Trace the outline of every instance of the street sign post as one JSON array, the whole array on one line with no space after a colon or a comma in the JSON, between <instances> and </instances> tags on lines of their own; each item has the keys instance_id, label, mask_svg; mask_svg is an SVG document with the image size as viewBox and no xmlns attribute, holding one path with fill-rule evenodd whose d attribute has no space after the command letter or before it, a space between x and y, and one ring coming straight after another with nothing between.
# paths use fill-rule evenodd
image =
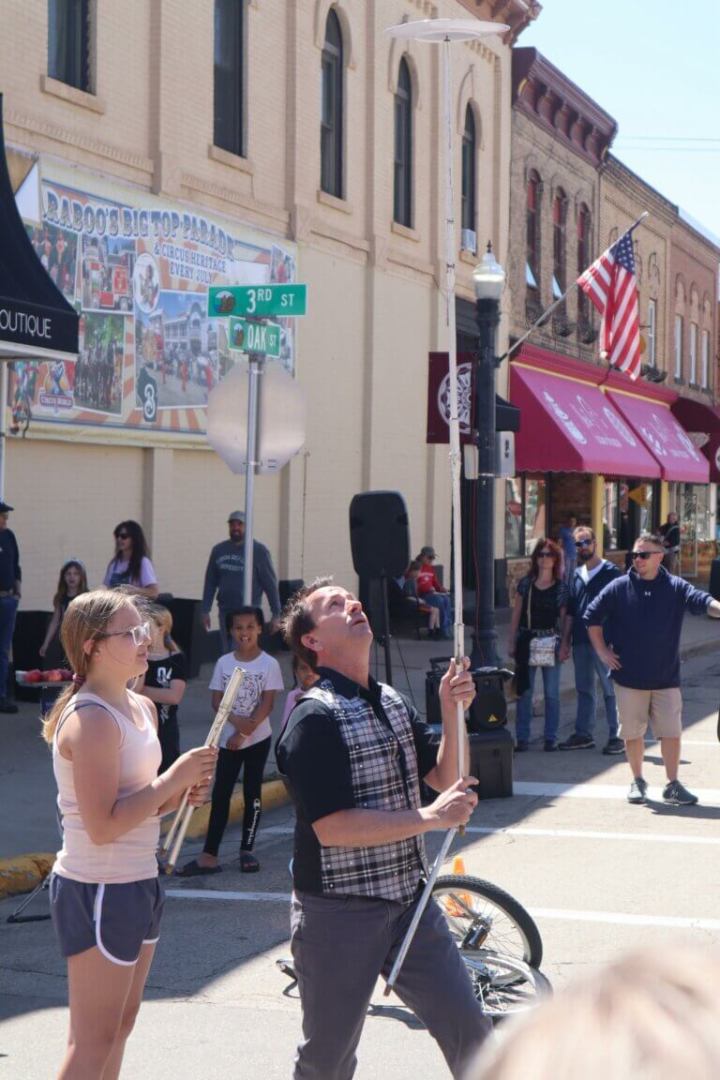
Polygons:
<instances>
[{"instance_id":1,"label":"street sign post","mask_svg":"<svg viewBox=\"0 0 720 1080\"><path fill-rule=\"evenodd\" d=\"M307 308L307 286L303 284L269 284L246 286L212 286L208 291L208 317L242 316L247 315L255 318L270 317L288 317L305 316Z\"/></svg>"},{"instance_id":2,"label":"street sign post","mask_svg":"<svg viewBox=\"0 0 720 1080\"><path fill-rule=\"evenodd\" d=\"M254 353L276 358L281 356L281 329L277 324L251 321L241 318L231 318L228 339L229 348L247 353Z\"/></svg>"},{"instance_id":3,"label":"street sign post","mask_svg":"<svg viewBox=\"0 0 720 1080\"><path fill-rule=\"evenodd\" d=\"M241 286L213 286L208 289L208 317L223 318L230 316L230 347L248 353L247 384L247 427L244 463L238 456L237 438L238 434L237 410L231 401L230 430L223 426L213 406L213 396L228 389L234 377L246 381L240 373L231 372L211 394L208 403L208 440L234 471L244 470L246 474L245 501L245 553L243 583L244 603L250 605L252 595L254 526L253 520L254 476L262 467L260 448L263 440L261 378L265 370L265 359L269 356L280 357L281 328L265 321L269 317L290 317L305 316L307 308L307 286L303 284L261 284ZM302 439L286 460L295 453L304 440L304 418ZM287 419L286 413L281 411L283 426ZM298 389L294 381L288 376L294 390ZM274 460L277 468L279 454ZM267 374L262 381L267 384Z\"/></svg>"}]
</instances>

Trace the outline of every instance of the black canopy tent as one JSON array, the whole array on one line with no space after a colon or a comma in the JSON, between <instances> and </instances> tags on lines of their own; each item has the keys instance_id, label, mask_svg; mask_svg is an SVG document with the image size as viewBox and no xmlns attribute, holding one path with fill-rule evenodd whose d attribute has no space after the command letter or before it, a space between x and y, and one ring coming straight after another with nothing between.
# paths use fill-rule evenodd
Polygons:
<instances>
[{"instance_id":1,"label":"black canopy tent","mask_svg":"<svg viewBox=\"0 0 720 1080\"><path fill-rule=\"evenodd\" d=\"M36 254L17 208L6 161L2 113L2 94L0 94L0 360L24 357L43 359L75 359L78 351L79 316L48 275Z\"/></svg>"}]
</instances>

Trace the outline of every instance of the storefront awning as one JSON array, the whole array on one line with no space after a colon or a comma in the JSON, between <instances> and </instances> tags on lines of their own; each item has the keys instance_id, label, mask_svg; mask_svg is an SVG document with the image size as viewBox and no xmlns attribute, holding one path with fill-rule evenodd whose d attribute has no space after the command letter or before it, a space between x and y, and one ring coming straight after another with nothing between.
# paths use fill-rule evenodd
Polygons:
<instances>
[{"instance_id":1,"label":"storefront awning","mask_svg":"<svg viewBox=\"0 0 720 1080\"><path fill-rule=\"evenodd\" d=\"M630 476L642 478L657 478L661 475L658 463L604 395L593 383L516 363L511 363L511 401L520 408L523 420L521 430L516 439L516 466L518 471L590 472L610 476Z\"/></svg>"},{"instance_id":2,"label":"storefront awning","mask_svg":"<svg viewBox=\"0 0 720 1080\"><path fill-rule=\"evenodd\" d=\"M606 395L622 414L635 433L640 437L660 465L662 478L667 480L691 483L707 483L709 479L709 463L705 456L696 448L688 434L675 417L668 403L610 389Z\"/></svg>"},{"instance_id":3,"label":"storefront awning","mask_svg":"<svg viewBox=\"0 0 720 1080\"><path fill-rule=\"evenodd\" d=\"M712 406L690 398L679 396L671 405L672 413L686 432L701 433L709 436L715 433L720 433L720 415Z\"/></svg>"},{"instance_id":4,"label":"storefront awning","mask_svg":"<svg viewBox=\"0 0 720 1080\"><path fill-rule=\"evenodd\" d=\"M38 358L75 359L78 350L79 316L60 292L36 255L17 208L6 162L2 115L2 97L0 93L0 357L16 357L25 355Z\"/></svg>"}]
</instances>

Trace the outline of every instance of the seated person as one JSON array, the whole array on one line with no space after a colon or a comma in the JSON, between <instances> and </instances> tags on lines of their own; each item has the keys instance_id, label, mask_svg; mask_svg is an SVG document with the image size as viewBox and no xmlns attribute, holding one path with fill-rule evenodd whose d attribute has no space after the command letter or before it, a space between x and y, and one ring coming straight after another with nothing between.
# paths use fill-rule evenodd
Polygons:
<instances>
[{"instance_id":1,"label":"seated person","mask_svg":"<svg viewBox=\"0 0 720 1080\"><path fill-rule=\"evenodd\" d=\"M440 613L437 607L432 607L421 601L418 595L417 583L422 563L418 560L413 560L409 565L404 576L403 593L405 599L417 605L418 612L428 615L428 623L429 637L435 639L440 638Z\"/></svg>"},{"instance_id":2,"label":"seated person","mask_svg":"<svg viewBox=\"0 0 720 1080\"><path fill-rule=\"evenodd\" d=\"M427 605L438 609L440 620L439 638L450 639L452 629L452 620L450 595L438 579L432 564L436 557L435 549L430 546L423 546L417 559L421 564L417 579L417 590L419 599Z\"/></svg>"}]
</instances>

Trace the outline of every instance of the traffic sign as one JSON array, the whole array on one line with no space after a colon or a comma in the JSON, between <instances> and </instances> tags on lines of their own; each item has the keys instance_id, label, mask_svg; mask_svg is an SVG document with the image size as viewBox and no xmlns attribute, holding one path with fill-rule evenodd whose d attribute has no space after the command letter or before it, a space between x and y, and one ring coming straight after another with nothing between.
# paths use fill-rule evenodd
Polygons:
<instances>
[{"instance_id":1,"label":"traffic sign","mask_svg":"<svg viewBox=\"0 0 720 1080\"><path fill-rule=\"evenodd\" d=\"M238 318L230 318L229 348L247 353L254 353L278 358L281 354L281 329L277 324L256 322Z\"/></svg>"},{"instance_id":2,"label":"traffic sign","mask_svg":"<svg viewBox=\"0 0 720 1080\"><path fill-rule=\"evenodd\" d=\"M307 302L307 286L303 284L269 284L246 286L211 286L208 292L208 317L240 316L247 315L255 317L279 316L284 317L302 316L306 314Z\"/></svg>"},{"instance_id":3,"label":"traffic sign","mask_svg":"<svg viewBox=\"0 0 720 1080\"><path fill-rule=\"evenodd\" d=\"M285 370L277 360L262 361L257 422L257 473L264 474L278 472L304 446L306 434L306 404L304 390ZM234 473L242 474L247 472L248 396L249 366L245 360L240 360L208 395L207 436L209 444Z\"/></svg>"}]
</instances>

